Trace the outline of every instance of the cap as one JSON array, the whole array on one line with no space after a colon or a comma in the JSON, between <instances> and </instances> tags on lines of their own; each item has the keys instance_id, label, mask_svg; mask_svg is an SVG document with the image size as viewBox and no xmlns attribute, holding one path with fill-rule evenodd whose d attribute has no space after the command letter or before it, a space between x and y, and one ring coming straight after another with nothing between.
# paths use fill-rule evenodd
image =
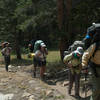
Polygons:
<instances>
[{"instance_id":1,"label":"cap","mask_svg":"<svg viewBox=\"0 0 100 100\"><path fill-rule=\"evenodd\" d=\"M78 53L78 54L82 55L84 51L82 47L77 47L77 48L74 52L74 53Z\"/></svg>"},{"instance_id":2,"label":"cap","mask_svg":"<svg viewBox=\"0 0 100 100\"><path fill-rule=\"evenodd\" d=\"M4 45L9 44L11 43L8 42L3 42Z\"/></svg>"},{"instance_id":3,"label":"cap","mask_svg":"<svg viewBox=\"0 0 100 100\"><path fill-rule=\"evenodd\" d=\"M41 43L40 45L41 47L45 47L47 46L43 43Z\"/></svg>"}]
</instances>

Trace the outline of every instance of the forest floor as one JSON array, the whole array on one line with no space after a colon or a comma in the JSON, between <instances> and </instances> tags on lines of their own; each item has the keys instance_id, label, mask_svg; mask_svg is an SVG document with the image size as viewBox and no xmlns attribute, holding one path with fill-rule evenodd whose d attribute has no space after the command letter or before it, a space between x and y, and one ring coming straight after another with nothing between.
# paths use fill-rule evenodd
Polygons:
<instances>
[{"instance_id":1,"label":"forest floor","mask_svg":"<svg viewBox=\"0 0 100 100\"><path fill-rule=\"evenodd\" d=\"M5 65L0 65L0 100L88 100L88 99L91 94L91 92L87 93L87 97L85 97L85 93L84 92L80 92L80 94L82 98L80 99L76 99L74 96L74 88L72 91L72 96L69 96L67 92L68 90L68 80L56 81L56 78L55 80L51 79L46 80L45 82L40 80L39 71L37 73L37 77L35 78L34 79L32 73L33 65L20 66L14 67L16 66L10 66L9 68L9 72L6 72L4 66ZM64 86L64 84L65 82L66 86Z\"/></svg>"}]
</instances>

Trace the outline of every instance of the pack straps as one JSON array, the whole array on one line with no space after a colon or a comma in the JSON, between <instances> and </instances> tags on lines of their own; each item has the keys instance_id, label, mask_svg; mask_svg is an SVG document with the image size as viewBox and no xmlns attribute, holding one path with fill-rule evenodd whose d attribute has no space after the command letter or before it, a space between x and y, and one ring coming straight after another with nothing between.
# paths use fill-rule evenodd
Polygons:
<instances>
[{"instance_id":1,"label":"pack straps","mask_svg":"<svg viewBox=\"0 0 100 100\"><path fill-rule=\"evenodd\" d=\"M92 69L94 73L95 77L99 77L99 76L96 69L96 64L90 61L90 66ZM100 42L97 42L96 45L95 49L91 57L90 58L90 59L95 56L96 51L98 50L100 46Z\"/></svg>"},{"instance_id":2,"label":"pack straps","mask_svg":"<svg viewBox=\"0 0 100 100\"><path fill-rule=\"evenodd\" d=\"M94 56L96 52L99 48L100 46L100 42L97 42L96 45L95 49L91 57L95 57Z\"/></svg>"}]
</instances>

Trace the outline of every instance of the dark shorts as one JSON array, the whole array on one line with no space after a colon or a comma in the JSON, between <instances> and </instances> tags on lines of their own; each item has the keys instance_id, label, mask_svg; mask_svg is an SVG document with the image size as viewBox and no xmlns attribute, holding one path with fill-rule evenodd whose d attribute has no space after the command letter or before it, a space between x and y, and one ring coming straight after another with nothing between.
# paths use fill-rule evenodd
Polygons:
<instances>
[{"instance_id":1,"label":"dark shorts","mask_svg":"<svg viewBox=\"0 0 100 100\"><path fill-rule=\"evenodd\" d=\"M35 67L39 66L38 67L46 66L46 60L44 61L42 61L34 57L33 62Z\"/></svg>"},{"instance_id":2,"label":"dark shorts","mask_svg":"<svg viewBox=\"0 0 100 100\"><path fill-rule=\"evenodd\" d=\"M10 56L4 56L5 62L8 66L10 63Z\"/></svg>"}]
</instances>

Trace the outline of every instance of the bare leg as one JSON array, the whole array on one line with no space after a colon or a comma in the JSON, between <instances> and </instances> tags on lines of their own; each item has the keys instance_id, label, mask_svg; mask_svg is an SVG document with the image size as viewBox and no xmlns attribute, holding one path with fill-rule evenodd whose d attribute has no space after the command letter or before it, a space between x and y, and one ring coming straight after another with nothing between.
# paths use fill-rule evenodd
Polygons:
<instances>
[{"instance_id":1,"label":"bare leg","mask_svg":"<svg viewBox=\"0 0 100 100\"><path fill-rule=\"evenodd\" d=\"M35 78L36 76L36 66L34 66L34 72L33 70L34 76Z\"/></svg>"},{"instance_id":2,"label":"bare leg","mask_svg":"<svg viewBox=\"0 0 100 100\"><path fill-rule=\"evenodd\" d=\"M43 78L45 71L46 67L45 66L41 66L40 69L40 77Z\"/></svg>"},{"instance_id":3,"label":"bare leg","mask_svg":"<svg viewBox=\"0 0 100 100\"><path fill-rule=\"evenodd\" d=\"M71 95L71 91L73 86L74 80L74 73L73 75L70 69L69 72L69 90L68 91L69 95Z\"/></svg>"}]
</instances>

